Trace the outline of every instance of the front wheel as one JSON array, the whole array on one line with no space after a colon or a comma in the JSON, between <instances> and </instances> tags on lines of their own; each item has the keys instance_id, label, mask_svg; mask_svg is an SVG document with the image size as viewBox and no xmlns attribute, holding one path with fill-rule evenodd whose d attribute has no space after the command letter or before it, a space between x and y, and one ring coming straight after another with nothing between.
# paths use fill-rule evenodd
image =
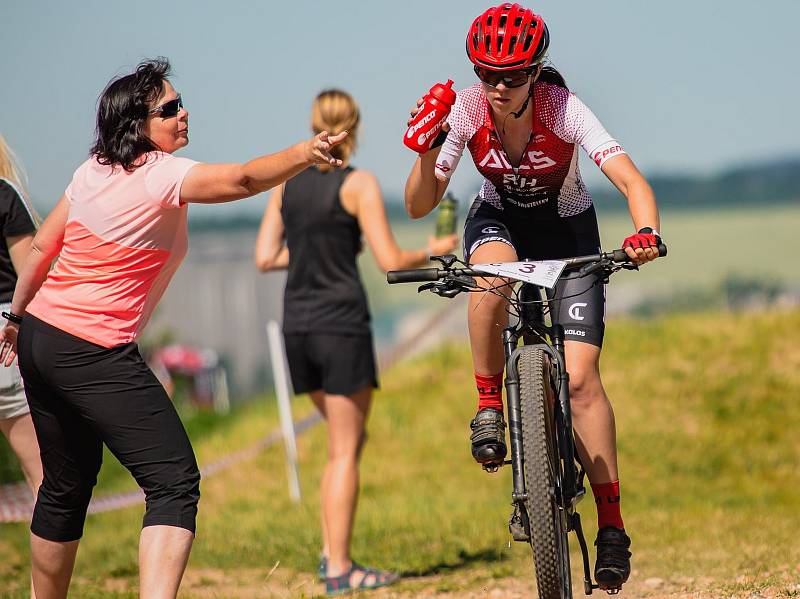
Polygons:
<instances>
[{"instance_id":1,"label":"front wheel","mask_svg":"<svg viewBox=\"0 0 800 599\"><path fill-rule=\"evenodd\" d=\"M530 539L539 599L571 599L572 595L566 514L557 503L557 490L561 482L561 470L553 409L555 396L551 382L549 356L539 348L523 347L517 363L520 386L520 398L523 456L523 471L527 496L524 505L530 528Z\"/></svg>"}]
</instances>

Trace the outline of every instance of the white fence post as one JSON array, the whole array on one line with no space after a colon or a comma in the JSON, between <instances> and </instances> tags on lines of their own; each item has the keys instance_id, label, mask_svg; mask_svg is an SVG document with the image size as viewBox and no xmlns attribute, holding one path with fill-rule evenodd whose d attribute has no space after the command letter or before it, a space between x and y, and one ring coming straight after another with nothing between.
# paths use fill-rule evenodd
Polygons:
<instances>
[{"instance_id":1,"label":"white fence post","mask_svg":"<svg viewBox=\"0 0 800 599\"><path fill-rule=\"evenodd\" d=\"M278 404L281 426L287 458L287 468L290 496L293 501L299 502L301 498L297 460L296 440L293 419L291 409L289 379L287 375L288 371L285 354L285 350L279 324L271 319L266 325L275 390Z\"/></svg>"}]
</instances>

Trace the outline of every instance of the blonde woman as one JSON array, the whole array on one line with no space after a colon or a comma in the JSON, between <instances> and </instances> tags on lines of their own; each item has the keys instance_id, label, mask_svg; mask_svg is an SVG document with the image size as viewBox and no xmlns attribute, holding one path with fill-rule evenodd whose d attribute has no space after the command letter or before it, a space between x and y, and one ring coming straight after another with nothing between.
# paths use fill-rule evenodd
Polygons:
<instances>
[{"instance_id":1,"label":"blonde woman","mask_svg":"<svg viewBox=\"0 0 800 599\"><path fill-rule=\"evenodd\" d=\"M29 251L39 219L29 202L24 183L24 178L12 151L0 134L0 225L2 232L0 239L0 310L8 312L19 272ZM35 497L42 479L42 471L38 445L18 366L15 362L8 368L0 368L0 429L18 458L27 483Z\"/></svg>"},{"instance_id":2,"label":"blonde woman","mask_svg":"<svg viewBox=\"0 0 800 599\"><path fill-rule=\"evenodd\" d=\"M336 89L321 92L312 103L312 130L350 133L331 153L343 161L343 169L333 170L324 165L303 172L273 191L262 221L255 248L255 261L259 270L289 269L284 298L283 326L288 360L295 393L307 393L328 423L328 459L320 485L323 548L319 576L324 577L329 596L355 589L369 589L385 586L397 579L393 573L361 567L350 558L350 543L359 484L358 464L373 389L378 387L367 298L355 263L363 234L380 268L385 271L425 265L430 255L449 253L457 244L457 237L430 238L427 247L411 250L400 249L392 235L378 182L372 173L351 167L348 161L356 146L360 112L352 96Z\"/></svg>"}]
</instances>

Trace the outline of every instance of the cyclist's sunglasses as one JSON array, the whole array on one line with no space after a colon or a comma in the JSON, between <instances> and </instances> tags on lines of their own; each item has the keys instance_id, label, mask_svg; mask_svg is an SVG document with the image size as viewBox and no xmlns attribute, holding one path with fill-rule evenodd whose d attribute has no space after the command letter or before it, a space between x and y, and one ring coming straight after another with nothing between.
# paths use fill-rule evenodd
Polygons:
<instances>
[{"instance_id":1,"label":"cyclist's sunglasses","mask_svg":"<svg viewBox=\"0 0 800 599\"><path fill-rule=\"evenodd\" d=\"M475 65L474 70L481 82L493 87L497 87L500 83L504 84L506 88L516 88L524 85L528 82L536 67L511 71L495 71L486 69Z\"/></svg>"},{"instance_id":2,"label":"cyclist's sunglasses","mask_svg":"<svg viewBox=\"0 0 800 599\"><path fill-rule=\"evenodd\" d=\"M174 99L166 102L154 108L149 111L150 114L157 114L162 118L170 118L177 115L183 106L181 95L180 94Z\"/></svg>"}]
</instances>

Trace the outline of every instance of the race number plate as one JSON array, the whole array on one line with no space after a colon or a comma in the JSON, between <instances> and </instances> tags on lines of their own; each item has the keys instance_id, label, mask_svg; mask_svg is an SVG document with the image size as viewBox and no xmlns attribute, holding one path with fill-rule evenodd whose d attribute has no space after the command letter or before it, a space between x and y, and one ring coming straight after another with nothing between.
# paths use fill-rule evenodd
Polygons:
<instances>
[{"instance_id":1,"label":"race number plate","mask_svg":"<svg viewBox=\"0 0 800 599\"><path fill-rule=\"evenodd\" d=\"M559 260L545 260L539 261L496 263L471 265L472 269L541 286L552 289L556 284L567 263Z\"/></svg>"}]
</instances>

